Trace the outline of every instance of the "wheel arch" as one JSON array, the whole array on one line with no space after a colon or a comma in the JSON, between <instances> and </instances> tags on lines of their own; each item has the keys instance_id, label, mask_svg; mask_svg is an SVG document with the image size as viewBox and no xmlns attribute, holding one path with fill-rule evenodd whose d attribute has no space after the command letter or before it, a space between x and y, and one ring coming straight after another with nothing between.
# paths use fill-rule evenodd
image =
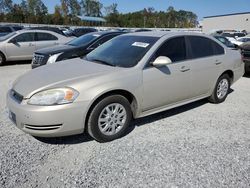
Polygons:
<instances>
[{"instance_id":1,"label":"wheel arch","mask_svg":"<svg viewBox=\"0 0 250 188\"><path fill-rule=\"evenodd\" d=\"M130 92L124 89L116 89L108 91L107 91L103 93L96 97L90 105L87 111L87 112L84 124L85 128L85 132L87 127L88 126L86 126L91 112L97 103L99 102L106 97L113 95L120 95L124 97L129 101L131 108L133 117L135 117L137 112L138 106L138 102L135 96Z\"/></svg>"},{"instance_id":2,"label":"wheel arch","mask_svg":"<svg viewBox=\"0 0 250 188\"><path fill-rule=\"evenodd\" d=\"M2 54L5 61L6 61L6 56L0 49L0 54Z\"/></svg>"},{"instance_id":3,"label":"wheel arch","mask_svg":"<svg viewBox=\"0 0 250 188\"><path fill-rule=\"evenodd\" d=\"M234 74L232 70L227 70L223 72L220 76L220 77L225 74L227 74L229 76L230 80L230 84L232 84L234 80Z\"/></svg>"}]
</instances>

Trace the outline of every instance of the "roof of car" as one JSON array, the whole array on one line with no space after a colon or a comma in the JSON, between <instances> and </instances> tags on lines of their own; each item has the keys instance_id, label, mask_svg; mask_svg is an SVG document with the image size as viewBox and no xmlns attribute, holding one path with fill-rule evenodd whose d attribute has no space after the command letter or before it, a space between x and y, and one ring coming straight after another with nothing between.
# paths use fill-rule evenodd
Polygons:
<instances>
[{"instance_id":1,"label":"roof of car","mask_svg":"<svg viewBox=\"0 0 250 188\"><path fill-rule=\"evenodd\" d=\"M189 35L205 36L208 36L206 35L201 33L193 32L179 32L163 31L148 31L146 32L135 32L126 34L126 35L135 36L143 36L154 37L158 37L160 38L164 36L174 36Z\"/></svg>"},{"instance_id":2,"label":"roof of car","mask_svg":"<svg viewBox=\"0 0 250 188\"><path fill-rule=\"evenodd\" d=\"M124 34L128 32L116 31L99 31L95 32L87 33L90 34L102 35L113 34L120 34L124 33Z\"/></svg>"},{"instance_id":3,"label":"roof of car","mask_svg":"<svg viewBox=\"0 0 250 188\"><path fill-rule=\"evenodd\" d=\"M55 34L59 35L61 34L52 31L46 30L42 30L34 29L36 30L22 29L24 30L14 31L19 34L20 33L34 32L46 32Z\"/></svg>"}]
</instances>

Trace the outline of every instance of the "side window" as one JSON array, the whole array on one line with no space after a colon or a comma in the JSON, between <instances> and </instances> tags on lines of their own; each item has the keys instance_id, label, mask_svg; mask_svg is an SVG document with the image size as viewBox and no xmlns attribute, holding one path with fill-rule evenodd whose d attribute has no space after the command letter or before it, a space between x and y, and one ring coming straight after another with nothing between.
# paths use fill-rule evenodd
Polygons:
<instances>
[{"instance_id":1,"label":"side window","mask_svg":"<svg viewBox=\"0 0 250 188\"><path fill-rule=\"evenodd\" d=\"M0 27L0 32L9 33L7 32L12 32L11 28L7 27Z\"/></svg>"},{"instance_id":2,"label":"side window","mask_svg":"<svg viewBox=\"0 0 250 188\"><path fill-rule=\"evenodd\" d=\"M93 44L92 44L90 48L94 48L94 49L106 42L115 37L116 36L118 35L109 35L104 37L103 37L97 41Z\"/></svg>"},{"instance_id":3,"label":"side window","mask_svg":"<svg viewBox=\"0 0 250 188\"><path fill-rule=\"evenodd\" d=\"M165 56L171 59L172 62L176 62L185 60L187 59L186 48L185 38L183 37L178 37L167 40L159 49L158 49L154 57L155 59L160 56Z\"/></svg>"},{"instance_id":4,"label":"side window","mask_svg":"<svg viewBox=\"0 0 250 188\"><path fill-rule=\"evenodd\" d=\"M188 36L188 38L190 45L190 51L192 52L191 54L191 58L199 58L206 57L214 55L213 43L212 43L210 39L204 37L196 36Z\"/></svg>"},{"instance_id":5,"label":"side window","mask_svg":"<svg viewBox=\"0 0 250 188\"><path fill-rule=\"evenodd\" d=\"M15 38L17 42L31 42L35 41L35 33L24 33L19 35Z\"/></svg>"},{"instance_id":6,"label":"side window","mask_svg":"<svg viewBox=\"0 0 250 188\"><path fill-rule=\"evenodd\" d=\"M22 27L14 27L12 28L16 31L22 30Z\"/></svg>"},{"instance_id":7,"label":"side window","mask_svg":"<svg viewBox=\"0 0 250 188\"><path fill-rule=\"evenodd\" d=\"M51 34L47 33L43 33L39 32L41 33L37 33L37 41L50 41L57 40L59 39L55 36Z\"/></svg>"},{"instance_id":8,"label":"side window","mask_svg":"<svg viewBox=\"0 0 250 188\"><path fill-rule=\"evenodd\" d=\"M224 48L215 42L211 40L213 47L214 51L214 55L220 55L225 54L225 52Z\"/></svg>"}]
</instances>

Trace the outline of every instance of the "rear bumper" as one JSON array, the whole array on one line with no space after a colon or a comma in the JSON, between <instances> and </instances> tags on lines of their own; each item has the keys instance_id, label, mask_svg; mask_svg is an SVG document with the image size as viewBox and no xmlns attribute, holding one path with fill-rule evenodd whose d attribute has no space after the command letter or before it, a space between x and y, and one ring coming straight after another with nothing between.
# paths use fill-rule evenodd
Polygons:
<instances>
[{"instance_id":1,"label":"rear bumper","mask_svg":"<svg viewBox=\"0 0 250 188\"><path fill-rule=\"evenodd\" d=\"M233 83L234 83L238 80L244 75L245 71L245 67L243 66L245 66L243 62L242 65L239 67L235 69L234 70L234 78Z\"/></svg>"},{"instance_id":2,"label":"rear bumper","mask_svg":"<svg viewBox=\"0 0 250 188\"><path fill-rule=\"evenodd\" d=\"M245 70L246 72L250 72L250 58L248 59L244 59L245 66Z\"/></svg>"},{"instance_id":3,"label":"rear bumper","mask_svg":"<svg viewBox=\"0 0 250 188\"><path fill-rule=\"evenodd\" d=\"M17 103L10 95L8 92L7 99L7 105L10 112L10 116L11 120L15 123L18 128L25 132L34 136L45 137L53 137L66 136L83 133L84 129L85 117L87 113L87 103L83 102L69 104L65 105L49 106L37 106Z\"/></svg>"}]
</instances>

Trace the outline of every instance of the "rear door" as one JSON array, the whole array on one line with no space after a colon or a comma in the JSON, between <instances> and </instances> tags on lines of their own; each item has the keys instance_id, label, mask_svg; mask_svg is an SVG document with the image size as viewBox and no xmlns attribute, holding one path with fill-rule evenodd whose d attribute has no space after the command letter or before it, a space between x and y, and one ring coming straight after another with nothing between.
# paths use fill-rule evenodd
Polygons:
<instances>
[{"instance_id":1,"label":"rear door","mask_svg":"<svg viewBox=\"0 0 250 188\"><path fill-rule=\"evenodd\" d=\"M48 47L54 46L59 44L58 37L55 36L55 35L45 32L36 32L36 50Z\"/></svg>"},{"instance_id":2,"label":"rear door","mask_svg":"<svg viewBox=\"0 0 250 188\"><path fill-rule=\"evenodd\" d=\"M208 94L208 93L214 86L222 70L222 64L224 60L224 56L225 52L223 47L221 46L216 42L206 37L200 36L187 36L187 43L189 54L189 58L191 61L190 67L192 71L192 77L191 81L192 85L192 96L194 97Z\"/></svg>"},{"instance_id":3,"label":"rear door","mask_svg":"<svg viewBox=\"0 0 250 188\"><path fill-rule=\"evenodd\" d=\"M35 45L35 32L29 32L25 33L22 33L18 35L13 38L7 43L6 44L6 53L8 57L9 60L31 60L34 52L36 50Z\"/></svg>"}]
</instances>

